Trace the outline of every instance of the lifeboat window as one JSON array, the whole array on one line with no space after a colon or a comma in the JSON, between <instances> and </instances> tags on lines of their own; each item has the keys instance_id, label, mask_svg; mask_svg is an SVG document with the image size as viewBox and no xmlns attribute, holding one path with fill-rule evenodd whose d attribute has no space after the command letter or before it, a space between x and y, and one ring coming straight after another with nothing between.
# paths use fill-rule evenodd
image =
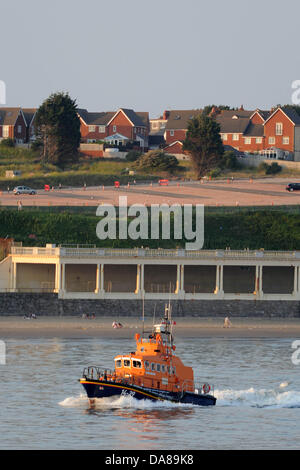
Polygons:
<instances>
[{"instance_id":1,"label":"lifeboat window","mask_svg":"<svg viewBox=\"0 0 300 470\"><path fill-rule=\"evenodd\" d=\"M122 364L121 360L116 360L115 362L116 368L120 368L122 365Z\"/></svg>"},{"instance_id":2,"label":"lifeboat window","mask_svg":"<svg viewBox=\"0 0 300 470\"><path fill-rule=\"evenodd\" d=\"M130 360L126 359L124 359L123 362L124 367L130 367Z\"/></svg>"},{"instance_id":3,"label":"lifeboat window","mask_svg":"<svg viewBox=\"0 0 300 470\"><path fill-rule=\"evenodd\" d=\"M144 364L146 369L149 369L150 367L150 363L147 361L146 360Z\"/></svg>"},{"instance_id":4,"label":"lifeboat window","mask_svg":"<svg viewBox=\"0 0 300 470\"><path fill-rule=\"evenodd\" d=\"M141 368L141 361L139 360L133 360L132 363L133 367L137 368Z\"/></svg>"},{"instance_id":5,"label":"lifeboat window","mask_svg":"<svg viewBox=\"0 0 300 470\"><path fill-rule=\"evenodd\" d=\"M161 368L162 373L165 373L165 365L163 364L162 363Z\"/></svg>"},{"instance_id":6,"label":"lifeboat window","mask_svg":"<svg viewBox=\"0 0 300 470\"><path fill-rule=\"evenodd\" d=\"M157 367L157 371L160 372L160 364L158 362Z\"/></svg>"},{"instance_id":7,"label":"lifeboat window","mask_svg":"<svg viewBox=\"0 0 300 470\"><path fill-rule=\"evenodd\" d=\"M156 364L155 363L151 363L151 370L154 371L156 370Z\"/></svg>"}]
</instances>

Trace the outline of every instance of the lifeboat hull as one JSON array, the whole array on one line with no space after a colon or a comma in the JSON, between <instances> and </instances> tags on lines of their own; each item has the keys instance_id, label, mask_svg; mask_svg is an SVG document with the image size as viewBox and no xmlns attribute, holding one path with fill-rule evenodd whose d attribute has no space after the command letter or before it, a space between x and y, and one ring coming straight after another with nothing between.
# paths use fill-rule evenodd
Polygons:
<instances>
[{"instance_id":1,"label":"lifeboat hull","mask_svg":"<svg viewBox=\"0 0 300 470\"><path fill-rule=\"evenodd\" d=\"M207 394L197 394L190 392L178 393L148 388L141 387L130 384L127 385L111 381L81 379L80 382L83 386L92 405L95 398L104 398L124 396L130 396L138 400L143 400L147 399L153 401L169 401L177 403L181 403L192 404L202 406L212 406L216 404L216 399L214 396Z\"/></svg>"}]
</instances>

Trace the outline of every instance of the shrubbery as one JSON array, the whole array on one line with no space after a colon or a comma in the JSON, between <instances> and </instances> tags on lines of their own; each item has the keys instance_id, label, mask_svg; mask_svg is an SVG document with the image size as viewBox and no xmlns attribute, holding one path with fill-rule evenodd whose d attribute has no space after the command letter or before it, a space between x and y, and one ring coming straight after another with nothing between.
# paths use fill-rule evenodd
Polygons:
<instances>
[{"instance_id":1,"label":"shrubbery","mask_svg":"<svg viewBox=\"0 0 300 470\"><path fill-rule=\"evenodd\" d=\"M1 140L0 145L4 147L11 147L9 148L15 147L15 143L13 139L11 138L6 138Z\"/></svg>"},{"instance_id":2,"label":"shrubbery","mask_svg":"<svg viewBox=\"0 0 300 470\"><path fill-rule=\"evenodd\" d=\"M160 150L151 150L145 154L140 156L136 162L136 168L138 169L154 171L167 171L172 172L178 169L179 164L177 159L175 156L167 154Z\"/></svg>"},{"instance_id":3,"label":"shrubbery","mask_svg":"<svg viewBox=\"0 0 300 470\"><path fill-rule=\"evenodd\" d=\"M141 155L141 152L134 150L132 150L128 152L126 156L126 160L130 162L136 161Z\"/></svg>"},{"instance_id":4,"label":"shrubbery","mask_svg":"<svg viewBox=\"0 0 300 470\"><path fill-rule=\"evenodd\" d=\"M23 208L22 212L15 209L0 209L0 237L11 237L18 241L23 241L25 246L43 246L47 243L94 244L98 246L123 247L127 248L141 246L155 248L161 247L172 248L185 245L185 240L175 240L171 230L171 240L144 240L140 239L136 240L108 240L102 241L97 238L95 229L99 220L93 208L68 208L68 212L62 208L27 209ZM274 210L230 208L220 209L211 208L205 211L205 249L224 249L228 246L232 249L242 249L246 248L255 249L263 248L267 250L300 250L300 223L297 209L292 209L290 213L285 209L278 209Z\"/></svg>"},{"instance_id":5,"label":"shrubbery","mask_svg":"<svg viewBox=\"0 0 300 470\"><path fill-rule=\"evenodd\" d=\"M276 162L272 162L271 165L267 164L266 162L262 162L258 167L259 172L260 171L264 171L266 175L276 174L282 171L282 167Z\"/></svg>"}]
</instances>

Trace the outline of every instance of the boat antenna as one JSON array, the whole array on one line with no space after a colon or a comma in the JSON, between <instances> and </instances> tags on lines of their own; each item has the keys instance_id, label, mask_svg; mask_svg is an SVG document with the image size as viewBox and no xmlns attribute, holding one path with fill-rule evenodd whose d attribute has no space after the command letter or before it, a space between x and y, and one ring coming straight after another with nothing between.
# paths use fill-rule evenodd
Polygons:
<instances>
[{"instance_id":1,"label":"boat antenna","mask_svg":"<svg viewBox=\"0 0 300 470\"><path fill-rule=\"evenodd\" d=\"M156 306L156 302L154 306L153 317L153 326L154 328L155 320Z\"/></svg>"},{"instance_id":2,"label":"boat antenna","mask_svg":"<svg viewBox=\"0 0 300 470\"><path fill-rule=\"evenodd\" d=\"M144 293L142 293L142 321L143 325L142 332L144 336L144 325L145 327L144 322L145 311L144 306Z\"/></svg>"}]
</instances>

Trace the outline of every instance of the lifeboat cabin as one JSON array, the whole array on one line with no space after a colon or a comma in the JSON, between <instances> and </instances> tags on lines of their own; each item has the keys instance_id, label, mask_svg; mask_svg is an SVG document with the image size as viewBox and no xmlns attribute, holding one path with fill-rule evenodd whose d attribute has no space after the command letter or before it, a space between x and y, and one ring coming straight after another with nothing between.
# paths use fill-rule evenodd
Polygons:
<instances>
[{"instance_id":1,"label":"lifeboat cabin","mask_svg":"<svg viewBox=\"0 0 300 470\"><path fill-rule=\"evenodd\" d=\"M115 364L115 380L129 383L138 386L171 392L188 391L194 392L194 380L193 369L184 365L178 356L173 355L175 349L171 332L169 332L168 326L164 322L154 326L153 332L148 338L144 338L137 334L135 336L137 348L136 351L125 355L119 355L114 358Z\"/></svg>"}]
</instances>

